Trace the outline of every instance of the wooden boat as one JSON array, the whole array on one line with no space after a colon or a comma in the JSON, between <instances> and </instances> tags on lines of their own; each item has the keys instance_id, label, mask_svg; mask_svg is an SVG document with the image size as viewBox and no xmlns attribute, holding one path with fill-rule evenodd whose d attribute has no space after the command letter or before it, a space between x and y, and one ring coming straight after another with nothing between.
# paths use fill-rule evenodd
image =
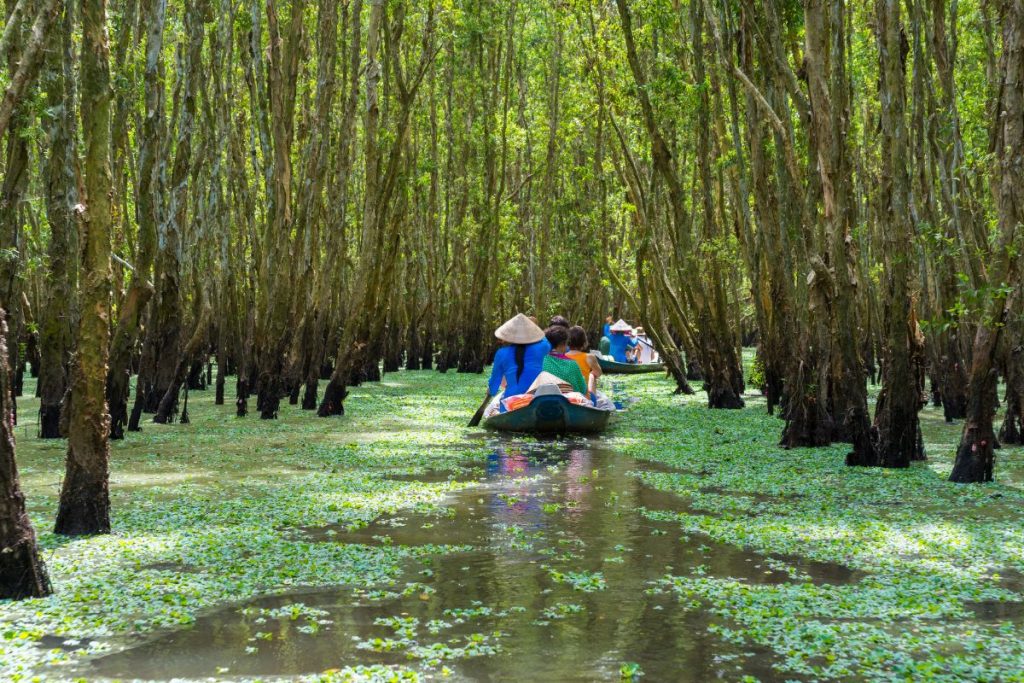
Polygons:
<instances>
[{"instance_id":1,"label":"wooden boat","mask_svg":"<svg viewBox=\"0 0 1024 683\"><path fill-rule=\"evenodd\" d=\"M623 363L599 358L599 363L604 373L611 374L639 374L660 372L665 370L665 364L661 362L637 364L635 363Z\"/></svg>"},{"instance_id":2,"label":"wooden boat","mask_svg":"<svg viewBox=\"0 0 1024 683\"><path fill-rule=\"evenodd\" d=\"M494 415L484 421L484 428L501 431L533 433L537 434L598 433L605 430L612 412L574 404L561 395L537 395L528 405L513 411Z\"/></svg>"}]
</instances>

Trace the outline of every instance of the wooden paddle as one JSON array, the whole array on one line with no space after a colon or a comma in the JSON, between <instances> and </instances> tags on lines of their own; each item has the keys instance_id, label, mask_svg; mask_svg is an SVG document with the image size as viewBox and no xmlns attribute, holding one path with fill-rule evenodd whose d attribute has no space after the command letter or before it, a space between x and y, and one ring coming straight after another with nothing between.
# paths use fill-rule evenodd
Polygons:
<instances>
[{"instance_id":1,"label":"wooden paddle","mask_svg":"<svg viewBox=\"0 0 1024 683\"><path fill-rule=\"evenodd\" d=\"M478 426L482 418L484 412L492 397L490 393L488 392L484 400L471 419L468 424L468 427L474 427Z\"/></svg>"}]
</instances>

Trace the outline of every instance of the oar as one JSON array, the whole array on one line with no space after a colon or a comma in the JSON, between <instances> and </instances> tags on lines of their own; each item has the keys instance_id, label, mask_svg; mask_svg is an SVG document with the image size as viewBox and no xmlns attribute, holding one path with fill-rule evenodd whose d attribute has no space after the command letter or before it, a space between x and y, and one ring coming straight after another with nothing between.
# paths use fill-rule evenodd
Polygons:
<instances>
[{"instance_id":1,"label":"oar","mask_svg":"<svg viewBox=\"0 0 1024 683\"><path fill-rule=\"evenodd\" d=\"M478 426L482 418L484 412L492 397L490 393L488 392L484 400L471 419L468 424L468 427L474 427Z\"/></svg>"}]
</instances>

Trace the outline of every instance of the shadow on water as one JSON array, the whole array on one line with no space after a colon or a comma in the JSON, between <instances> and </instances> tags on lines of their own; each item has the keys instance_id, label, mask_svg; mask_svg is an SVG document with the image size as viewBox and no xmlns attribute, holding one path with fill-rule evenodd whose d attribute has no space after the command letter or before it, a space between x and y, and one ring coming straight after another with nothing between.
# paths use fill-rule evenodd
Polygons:
<instances>
[{"instance_id":1,"label":"shadow on water","mask_svg":"<svg viewBox=\"0 0 1024 683\"><path fill-rule=\"evenodd\" d=\"M780 583L791 579L769 557L695 536L683 538L677 524L648 519L640 509L690 513L685 500L645 485L629 473L654 468L612 452L599 441L565 442L500 441L483 466L480 483L451 495L438 513L398 512L352 532L339 527L294 530L314 542L411 545L441 544L472 547L410 563L406 577L377 593L338 588L278 595L220 609L200 617L191 628L171 632L88 663L83 675L140 678L231 676L281 676L316 672L348 665L378 663L420 665L429 676L441 670L427 648L463 648L463 653L483 655L445 660L455 679L482 681L544 680L579 681L618 679L622 663L637 662L649 681L735 680L748 673L764 680L793 679L771 668L772 655L752 646L732 647L707 631L711 614L681 608L675 597L651 590L651 582L665 575L699 572L756 583ZM818 582L843 582L854 578L844 567L786 560ZM297 603L323 612L284 615L267 613ZM486 646L498 643L498 653L466 646L473 633L484 634ZM395 617L407 618L404 631L379 621Z\"/></svg>"}]
</instances>

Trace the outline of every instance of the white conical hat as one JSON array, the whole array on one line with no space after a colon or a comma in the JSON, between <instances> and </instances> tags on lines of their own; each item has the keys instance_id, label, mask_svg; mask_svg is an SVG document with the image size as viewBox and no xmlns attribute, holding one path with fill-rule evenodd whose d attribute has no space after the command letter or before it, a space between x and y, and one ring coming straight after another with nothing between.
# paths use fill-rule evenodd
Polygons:
<instances>
[{"instance_id":1,"label":"white conical hat","mask_svg":"<svg viewBox=\"0 0 1024 683\"><path fill-rule=\"evenodd\" d=\"M615 332L627 332L632 331L632 327L622 319L620 319L610 327L610 331Z\"/></svg>"},{"instance_id":2,"label":"white conical hat","mask_svg":"<svg viewBox=\"0 0 1024 683\"><path fill-rule=\"evenodd\" d=\"M497 338L508 343L519 344L531 344L539 341L544 338L544 331L524 314L520 313L499 327L494 333Z\"/></svg>"},{"instance_id":3,"label":"white conical hat","mask_svg":"<svg viewBox=\"0 0 1024 683\"><path fill-rule=\"evenodd\" d=\"M534 381L527 391L534 391L538 393L541 387L548 386L558 387L560 389L564 386L567 391L573 389L569 383L553 374L543 370Z\"/></svg>"}]
</instances>

